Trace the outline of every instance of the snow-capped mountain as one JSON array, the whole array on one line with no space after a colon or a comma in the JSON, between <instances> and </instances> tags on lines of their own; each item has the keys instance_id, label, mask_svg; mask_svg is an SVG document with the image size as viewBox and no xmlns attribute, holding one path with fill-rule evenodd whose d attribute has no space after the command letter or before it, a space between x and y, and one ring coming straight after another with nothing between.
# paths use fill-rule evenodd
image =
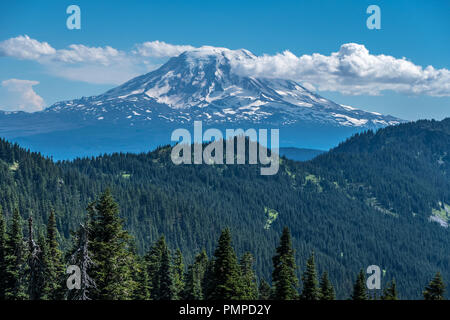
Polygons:
<instances>
[{"instance_id":1,"label":"snow-capped mountain","mask_svg":"<svg viewBox=\"0 0 450 320\"><path fill-rule=\"evenodd\" d=\"M246 122L284 125L304 121L318 122L342 126L366 127L375 128L398 123L398 119L337 104L309 91L294 81L279 79L262 79L239 76L232 71L233 61L257 58L247 50L234 50L212 47L203 47L193 51L186 52L177 57L173 58L157 70L131 80L101 95L82 99L60 102L48 108L45 112L64 112L71 111L82 112L87 118L105 121L126 121L130 123L147 122L157 119L183 123L196 120L212 123Z\"/></svg>"},{"instance_id":2,"label":"snow-capped mountain","mask_svg":"<svg viewBox=\"0 0 450 320\"><path fill-rule=\"evenodd\" d=\"M9 113L0 113L0 135L20 142L33 149L39 150L43 148L53 155L61 154L58 148L74 149L70 156L95 154L100 152L121 151L145 151L152 146L170 142L170 128L190 125L195 120L202 120L205 126L235 128L266 127L281 128L280 145L325 149L332 146L352 133L367 129L374 129L402 122L398 118L360 110L335 103L308 90L296 81L281 79L257 78L239 75L233 68L236 62L257 58L247 50L230 50L225 48L203 47L172 58L156 70L135 78L100 95L56 103L43 111L30 114L21 112Z\"/></svg>"}]
</instances>

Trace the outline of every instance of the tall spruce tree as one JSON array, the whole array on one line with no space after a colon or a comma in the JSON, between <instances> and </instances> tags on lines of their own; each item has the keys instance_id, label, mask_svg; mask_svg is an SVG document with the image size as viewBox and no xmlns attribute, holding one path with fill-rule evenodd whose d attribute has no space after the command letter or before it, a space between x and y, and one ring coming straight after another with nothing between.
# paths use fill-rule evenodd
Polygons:
<instances>
[{"instance_id":1,"label":"tall spruce tree","mask_svg":"<svg viewBox=\"0 0 450 320\"><path fill-rule=\"evenodd\" d=\"M383 291L383 295L382 293L381 298L383 300L398 300L398 296L395 279L392 279L392 281L388 283L386 287Z\"/></svg>"},{"instance_id":2,"label":"tall spruce tree","mask_svg":"<svg viewBox=\"0 0 450 320\"><path fill-rule=\"evenodd\" d=\"M60 300L64 298L64 290L65 292L64 283L65 274L64 265L62 259L62 253L59 248L58 237L58 232L56 224L56 219L54 210L51 210L48 220L47 227L47 233L45 258L45 282L43 290L44 299L55 300Z\"/></svg>"},{"instance_id":3,"label":"tall spruce tree","mask_svg":"<svg viewBox=\"0 0 450 320\"><path fill-rule=\"evenodd\" d=\"M188 270L186 276L186 280L183 297L187 300L203 300L205 297L204 287L205 283L205 276L209 261L206 251L203 249L195 258L194 263L188 267Z\"/></svg>"},{"instance_id":4,"label":"tall spruce tree","mask_svg":"<svg viewBox=\"0 0 450 320\"><path fill-rule=\"evenodd\" d=\"M246 300L254 300L258 299L258 288L257 279L255 274L253 264L254 266L254 259L251 253L247 252L241 257L240 264L241 270L242 292L242 296L239 298Z\"/></svg>"},{"instance_id":5,"label":"tall spruce tree","mask_svg":"<svg viewBox=\"0 0 450 320\"><path fill-rule=\"evenodd\" d=\"M316 269L314 255L313 251L310 257L307 262L306 269L302 277L303 289L300 298L303 300L319 300L320 296L320 292L318 286L317 274Z\"/></svg>"},{"instance_id":6,"label":"tall spruce tree","mask_svg":"<svg viewBox=\"0 0 450 320\"><path fill-rule=\"evenodd\" d=\"M163 252L167 246L166 244L164 235L162 235L154 245L150 249L148 253L146 254L145 259L148 274L150 295L151 299L157 300L160 299L160 273L159 271L161 267L162 257Z\"/></svg>"},{"instance_id":7,"label":"tall spruce tree","mask_svg":"<svg viewBox=\"0 0 450 320\"><path fill-rule=\"evenodd\" d=\"M321 278L319 288L320 286L320 300L334 300L335 298L335 292L333 287L328 277L328 273L325 271L322 276Z\"/></svg>"},{"instance_id":8,"label":"tall spruce tree","mask_svg":"<svg viewBox=\"0 0 450 320\"><path fill-rule=\"evenodd\" d=\"M173 290L173 295L172 299L174 300L178 300L182 299L182 297L184 289L185 282L184 281L184 275L185 271L183 257L182 253L180 249L176 249L173 259L173 265L172 269L173 281L172 285L173 287L172 292Z\"/></svg>"},{"instance_id":9,"label":"tall spruce tree","mask_svg":"<svg viewBox=\"0 0 450 320\"><path fill-rule=\"evenodd\" d=\"M164 241L165 246L162 248L161 263L160 268L158 271L159 287L159 291L156 299L163 300L171 300L174 298L173 285L173 279L171 259L171 253Z\"/></svg>"},{"instance_id":10,"label":"tall spruce tree","mask_svg":"<svg viewBox=\"0 0 450 320\"><path fill-rule=\"evenodd\" d=\"M351 297L354 300L368 300L368 295L366 286L366 282L365 275L362 269L361 269L357 277L357 279L354 285L353 289L353 293Z\"/></svg>"},{"instance_id":11,"label":"tall spruce tree","mask_svg":"<svg viewBox=\"0 0 450 320\"><path fill-rule=\"evenodd\" d=\"M90 219L89 233L91 238L90 243L90 250L93 254L93 263L94 261L92 276L96 284L96 288L92 292L92 298L102 300L115 300L128 299L132 296L133 292L131 288L135 286L131 271L130 265L133 258L130 248L131 244L131 238L127 232L123 229L122 221L119 215L119 209L109 189L101 195L99 200L95 203L95 207L91 205L88 208Z\"/></svg>"},{"instance_id":12,"label":"tall spruce tree","mask_svg":"<svg viewBox=\"0 0 450 320\"><path fill-rule=\"evenodd\" d=\"M6 252L7 235L6 234L6 220L3 214L1 206L0 207L0 301L1 301L5 300L6 278L6 263L5 258L7 253Z\"/></svg>"},{"instance_id":13,"label":"tall spruce tree","mask_svg":"<svg viewBox=\"0 0 450 320\"><path fill-rule=\"evenodd\" d=\"M438 271L430 282L425 288L423 292L423 296L425 300L445 300L445 287L444 282L442 276Z\"/></svg>"},{"instance_id":14,"label":"tall spruce tree","mask_svg":"<svg viewBox=\"0 0 450 320\"><path fill-rule=\"evenodd\" d=\"M279 247L276 250L276 255L272 258L274 269L272 275L272 282L274 287L273 294L273 299L278 300L293 300L298 298L298 279L296 273L297 268L295 263L294 250L292 249L291 236L288 228L285 227L282 234Z\"/></svg>"},{"instance_id":15,"label":"tall spruce tree","mask_svg":"<svg viewBox=\"0 0 450 320\"><path fill-rule=\"evenodd\" d=\"M214 254L214 263L211 281L211 293L209 299L216 300L233 300L240 299L242 292L242 286L240 276L240 269L238 264L236 255L231 243L231 231L227 228L222 231L219 239L217 247Z\"/></svg>"},{"instance_id":16,"label":"tall spruce tree","mask_svg":"<svg viewBox=\"0 0 450 320\"><path fill-rule=\"evenodd\" d=\"M18 209L16 207L13 214L12 223L8 235L6 245L6 254L5 258L6 266L6 279L5 298L8 300L23 300L28 298L25 282L25 270L26 264L25 245L23 239L22 224L22 220Z\"/></svg>"}]
</instances>

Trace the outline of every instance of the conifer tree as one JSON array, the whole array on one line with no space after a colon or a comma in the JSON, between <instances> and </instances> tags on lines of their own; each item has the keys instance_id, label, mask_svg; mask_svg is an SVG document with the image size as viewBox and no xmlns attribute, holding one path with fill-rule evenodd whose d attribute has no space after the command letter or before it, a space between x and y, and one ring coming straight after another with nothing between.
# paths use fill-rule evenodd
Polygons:
<instances>
[{"instance_id":1,"label":"conifer tree","mask_svg":"<svg viewBox=\"0 0 450 320\"><path fill-rule=\"evenodd\" d=\"M219 239L217 247L214 254L214 263L211 282L212 287L212 291L209 298L213 300L235 300L240 298L241 292L240 270L235 252L231 244L231 235L230 230L227 228L222 231Z\"/></svg>"},{"instance_id":2,"label":"conifer tree","mask_svg":"<svg viewBox=\"0 0 450 320\"><path fill-rule=\"evenodd\" d=\"M269 300L271 297L272 293L272 289L268 283L263 279L261 279L260 284L258 290L259 294L258 299L261 300Z\"/></svg>"},{"instance_id":3,"label":"conifer tree","mask_svg":"<svg viewBox=\"0 0 450 320\"><path fill-rule=\"evenodd\" d=\"M58 232L56 224L56 219L54 210L51 210L48 220L47 227L47 233L45 258L45 284L43 290L44 299L55 300L60 300L64 298L64 284L65 274L64 265L62 261L62 253L59 248L58 237Z\"/></svg>"},{"instance_id":4,"label":"conifer tree","mask_svg":"<svg viewBox=\"0 0 450 320\"><path fill-rule=\"evenodd\" d=\"M334 300L335 298L335 292L333 287L328 277L328 273L325 271L322 276L320 282L320 300Z\"/></svg>"},{"instance_id":5,"label":"conifer tree","mask_svg":"<svg viewBox=\"0 0 450 320\"><path fill-rule=\"evenodd\" d=\"M318 286L317 274L316 269L314 257L314 253L313 251L310 257L307 262L306 269L302 277L303 288L300 299L304 300L319 300L320 296L320 292Z\"/></svg>"},{"instance_id":6,"label":"conifer tree","mask_svg":"<svg viewBox=\"0 0 450 320\"><path fill-rule=\"evenodd\" d=\"M30 300L40 300L42 296L42 291L44 280L44 268L42 258L42 253L41 249L34 239L33 230L33 220L31 214L28 220L28 257L27 266L28 294Z\"/></svg>"},{"instance_id":7,"label":"conifer tree","mask_svg":"<svg viewBox=\"0 0 450 320\"><path fill-rule=\"evenodd\" d=\"M276 250L276 255L272 258L274 269L272 275L272 281L274 288L273 295L273 299L278 300L292 300L297 299L298 295L297 289L298 287L298 279L296 273L297 268L295 263L294 250L292 249L291 236L288 228L285 227L282 234L279 247Z\"/></svg>"},{"instance_id":8,"label":"conifer tree","mask_svg":"<svg viewBox=\"0 0 450 320\"><path fill-rule=\"evenodd\" d=\"M188 300L204 300L204 289L206 271L208 266L209 260L205 250L203 249L195 258L194 263L188 267L188 271L186 275L186 280L183 297Z\"/></svg>"},{"instance_id":9,"label":"conifer tree","mask_svg":"<svg viewBox=\"0 0 450 320\"><path fill-rule=\"evenodd\" d=\"M368 300L368 295L366 285L365 275L362 269L361 269L357 277L357 279L354 285L352 297L353 300Z\"/></svg>"},{"instance_id":10,"label":"conifer tree","mask_svg":"<svg viewBox=\"0 0 450 320\"><path fill-rule=\"evenodd\" d=\"M5 258L6 266L6 281L5 298L8 300L23 300L28 298L26 293L25 278L24 274L26 265L25 246L23 239L22 224L22 220L18 209L16 208L13 215L12 222L8 235L6 245L6 254Z\"/></svg>"},{"instance_id":11,"label":"conifer tree","mask_svg":"<svg viewBox=\"0 0 450 320\"><path fill-rule=\"evenodd\" d=\"M7 241L6 234L6 220L3 214L1 206L0 207L0 301L1 301L5 300L6 278L6 263L5 259L6 255L6 245Z\"/></svg>"},{"instance_id":12,"label":"conifer tree","mask_svg":"<svg viewBox=\"0 0 450 320\"><path fill-rule=\"evenodd\" d=\"M95 208L92 203L88 208L90 219L89 232L91 239L89 243L91 252L93 253L93 269L92 276L96 284L96 288L92 292L92 299L110 300L129 299L132 295L134 291L129 289L135 286L131 272L130 264L133 257L130 250L131 242L131 238L127 232L123 229L122 222L119 216L119 211L117 203L113 199L111 192L108 189L95 204Z\"/></svg>"},{"instance_id":13,"label":"conifer tree","mask_svg":"<svg viewBox=\"0 0 450 320\"><path fill-rule=\"evenodd\" d=\"M254 259L251 253L245 252L241 258L240 265L241 269L242 293L240 299L249 300L254 300L258 299L258 288L256 276L253 267Z\"/></svg>"},{"instance_id":14,"label":"conifer tree","mask_svg":"<svg viewBox=\"0 0 450 320\"><path fill-rule=\"evenodd\" d=\"M163 300L171 300L174 298L173 285L173 278L170 251L164 241L165 246L162 248L161 263L160 268L158 272L159 286L159 292L156 299Z\"/></svg>"},{"instance_id":15,"label":"conifer tree","mask_svg":"<svg viewBox=\"0 0 450 320\"><path fill-rule=\"evenodd\" d=\"M160 273L159 271L161 267L162 258L162 254L166 245L165 238L163 234L155 244L154 244L146 255L145 258L146 265L149 282L149 286L150 294L151 299L158 300L160 296Z\"/></svg>"},{"instance_id":16,"label":"conifer tree","mask_svg":"<svg viewBox=\"0 0 450 320\"><path fill-rule=\"evenodd\" d=\"M173 294L173 300L180 300L182 297L184 289L184 266L183 257L180 249L177 249L174 255L173 260L172 274L173 276L173 290L172 288Z\"/></svg>"},{"instance_id":17,"label":"conifer tree","mask_svg":"<svg viewBox=\"0 0 450 320\"><path fill-rule=\"evenodd\" d=\"M398 296L397 291L395 279L391 279L393 280L389 283L388 283L386 287L383 291L383 293L381 297L382 300L398 300Z\"/></svg>"},{"instance_id":18,"label":"conifer tree","mask_svg":"<svg viewBox=\"0 0 450 320\"><path fill-rule=\"evenodd\" d=\"M150 298L149 278L148 276L147 267L144 259L137 255L135 258L136 262L133 268L134 279L137 285L134 292L133 296L133 300L149 300Z\"/></svg>"},{"instance_id":19,"label":"conifer tree","mask_svg":"<svg viewBox=\"0 0 450 320\"><path fill-rule=\"evenodd\" d=\"M437 272L434 277L427 286L426 285L424 292L423 290L423 295L425 300L443 300L446 298L444 297L445 291L445 287L442 276L441 276L440 272Z\"/></svg>"}]
</instances>

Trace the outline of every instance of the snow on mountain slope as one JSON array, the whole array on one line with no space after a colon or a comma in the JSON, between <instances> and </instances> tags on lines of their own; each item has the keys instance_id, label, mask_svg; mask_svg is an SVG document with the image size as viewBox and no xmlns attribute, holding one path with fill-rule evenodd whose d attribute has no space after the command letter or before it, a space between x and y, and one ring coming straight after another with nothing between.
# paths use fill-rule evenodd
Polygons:
<instances>
[{"instance_id":1,"label":"snow on mountain slope","mask_svg":"<svg viewBox=\"0 0 450 320\"><path fill-rule=\"evenodd\" d=\"M210 124L217 123L250 123L280 125L294 124L300 121L337 126L353 127L376 128L399 123L401 119L368 112L337 104L310 91L292 80L255 78L240 76L233 72L232 62L237 60L254 59L254 55L246 50L234 50L212 47L203 47L196 50L186 52L177 57L171 59L157 70L133 79L101 95L57 103L45 110L44 113L81 113L85 121L124 122L134 125L158 120L175 123L185 123L195 120L201 120Z\"/></svg>"}]
</instances>

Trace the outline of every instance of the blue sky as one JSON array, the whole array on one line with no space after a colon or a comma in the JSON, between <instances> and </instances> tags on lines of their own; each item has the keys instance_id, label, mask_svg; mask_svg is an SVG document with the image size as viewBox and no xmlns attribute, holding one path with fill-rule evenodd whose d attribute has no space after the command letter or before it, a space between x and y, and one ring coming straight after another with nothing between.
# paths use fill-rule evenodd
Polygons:
<instances>
[{"instance_id":1,"label":"blue sky","mask_svg":"<svg viewBox=\"0 0 450 320\"><path fill-rule=\"evenodd\" d=\"M158 41L177 46L184 45L195 47L206 45L225 47L232 49L246 48L258 56L268 55L276 68L279 59L293 62L298 70L287 75L301 82L305 81L322 95L339 103L408 119L429 118L441 119L450 115L450 86L448 77L450 44L450 1L366 1L362 0L346 1L305 0L289 1L167 1L17 1L1 1L0 9L0 109L12 110L22 103L24 111L38 110L57 101L101 93L132 76L152 70L178 51L158 44L149 46L154 50L166 50L164 54L154 52L138 57L134 52L144 43ZM282 54L287 49L296 57L322 55L330 68L333 64L332 53L338 53L343 44L354 43L364 47L352 47L352 59L367 59L360 63L378 63L377 69L367 66L368 70L379 77L375 82L360 73L356 79L338 78L332 83L323 84L325 75L303 76L304 62ZM81 30L69 30L66 26L66 7L76 3L81 9ZM370 30L366 27L367 7L374 4L381 8L381 30ZM20 50L39 50L36 55L27 55ZM362 90L357 89L358 80L368 84ZM16 41L4 42L25 35L29 36ZM399 73L399 85L392 79ZM33 104L28 106L24 99L31 99ZM404 65L401 58L405 58L411 65ZM75 44L84 46L74 48L68 47ZM15 45L23 46L19 48L10 48ZM392 74L386 72L392 67ZM23 45L29 42L32 47ZM431 65L433 70L425 69ZM89 48L101 48L96 51ZM339 85L348 81L348 85ZM275 59L276 54L282 55Z\"/></svg>"}]
</instances>

